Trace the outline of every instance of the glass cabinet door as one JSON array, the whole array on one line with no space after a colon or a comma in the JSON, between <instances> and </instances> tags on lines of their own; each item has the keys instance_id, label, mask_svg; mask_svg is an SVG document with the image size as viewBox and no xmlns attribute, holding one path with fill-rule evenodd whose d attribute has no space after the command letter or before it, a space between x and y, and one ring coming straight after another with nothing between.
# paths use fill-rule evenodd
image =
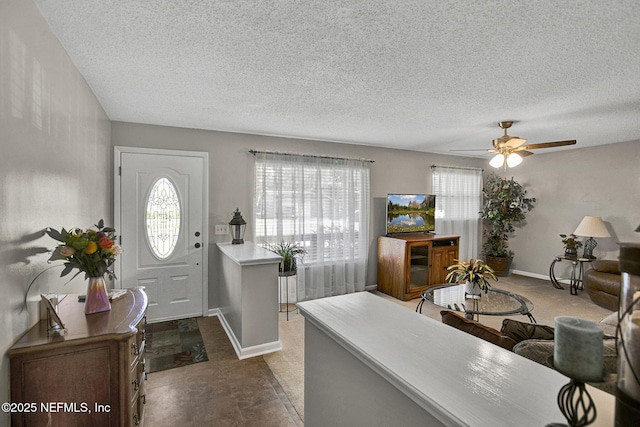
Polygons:
<instances>
[{"instance_id":1,"label":"glass cabinet door","mask_svg":"<svg viewBox=\"0 0 640 427\"><path fill-rule=\"evenodd\" d=\"M410 255L409 292L415 290L428 284L429 249L429 245L423 245L419 246L410 246Z\"/></svg>"}]
</instances>

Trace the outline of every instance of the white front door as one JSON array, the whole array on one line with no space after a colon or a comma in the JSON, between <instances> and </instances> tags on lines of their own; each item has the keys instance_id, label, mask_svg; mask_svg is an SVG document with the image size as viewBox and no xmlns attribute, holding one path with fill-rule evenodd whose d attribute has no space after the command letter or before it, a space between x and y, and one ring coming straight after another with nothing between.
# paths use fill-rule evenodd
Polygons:
<instances>
[{"instance_id":1,"label":"white front door","mask_svg":"<svg viewBox=\"0 0 640 427\"><path fill-rule=\"evenodd\" d=\"M147 318L149 322L190 317L203 315L208 309L206 278L207 246L208 235L206 210L208 206L207 179L207 153L115 147L116 180L115 187L116 228L121 238L120 244L123 250L117 270L117 286L124 288L144 286L149 299Z\"/></svg>"}]
</instances>

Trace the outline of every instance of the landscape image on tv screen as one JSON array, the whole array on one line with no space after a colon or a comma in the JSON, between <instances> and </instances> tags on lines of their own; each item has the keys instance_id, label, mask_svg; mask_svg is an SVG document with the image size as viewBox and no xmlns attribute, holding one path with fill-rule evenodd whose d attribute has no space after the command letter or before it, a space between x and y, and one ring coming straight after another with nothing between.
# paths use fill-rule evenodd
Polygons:
<instances>
[{"instance_id":1,"label":"landscape image on tv screen","mask_svg":"<svg viewBox=\"0 0 640 427\"><path fill-rule=\"evenodd\" d=\"M387 213L387 221L386 230L387 234L404 233L417 233L435 231L435 196L422 194L388 194L386 211Z\"/></svg>"}]
</instances>

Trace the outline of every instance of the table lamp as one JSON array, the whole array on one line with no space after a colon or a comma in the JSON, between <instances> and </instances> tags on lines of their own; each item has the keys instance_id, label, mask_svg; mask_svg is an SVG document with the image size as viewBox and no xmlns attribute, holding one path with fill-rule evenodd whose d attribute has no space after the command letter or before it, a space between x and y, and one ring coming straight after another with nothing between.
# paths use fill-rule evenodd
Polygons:
<instances>
[{"instance_id":1,"label":"table lamp","mask_svg":"<svg viewBox=\"0 0 640 427\"><path fill-rule=\"evenodd\" d=\"M585 216L576 229L573 234L577 236L589 237L584 244L584 249L583 258L593 259L597 258L592 253L597 244L593 237L602 238L611 237L602 219L596 216Z\"/></svg>"}]
</instances>

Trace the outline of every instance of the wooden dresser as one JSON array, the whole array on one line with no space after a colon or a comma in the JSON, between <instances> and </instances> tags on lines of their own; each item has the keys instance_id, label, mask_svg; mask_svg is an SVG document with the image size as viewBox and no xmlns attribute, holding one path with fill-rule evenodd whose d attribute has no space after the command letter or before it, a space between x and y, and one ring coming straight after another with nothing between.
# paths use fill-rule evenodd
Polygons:
<instances>
[{"instance_id":1,"label":"wooden dresser","mask_svg":"<svg viewBox=\"0 0 640 427\"><path fill-rule=\"evenodd\" d=\"M404 301L419 297L424 290L431 286L444 283L447 272L447 267L454 264L454 260L458 258L459 236L451 236L428 234L401 234L391 237L383 236L378 239L378 257L377 272L378 290Z\"/></svg>"},{"instance_id":2,"label":"wooden dresser","mask_svg":"<svg viewBox=\"0 0 640 427\"><path fill-rule=\"evenodd\" d=\"M144 332L147 297L144 291L136 288L127 290L126 294L114 300L110 311L88 315L84 315L84 303L78 302L77 295L68 295L60 302L58 314L67 330L66 334L47 336L47 321L42 320L25 334L9 351L11 375L11 401L22 405L21 410L12 414L12 426L23 426L136 426L142 423L145 399L144 386L145 375L144 362L145 340Z\"/></svg>"}]
</instances>

